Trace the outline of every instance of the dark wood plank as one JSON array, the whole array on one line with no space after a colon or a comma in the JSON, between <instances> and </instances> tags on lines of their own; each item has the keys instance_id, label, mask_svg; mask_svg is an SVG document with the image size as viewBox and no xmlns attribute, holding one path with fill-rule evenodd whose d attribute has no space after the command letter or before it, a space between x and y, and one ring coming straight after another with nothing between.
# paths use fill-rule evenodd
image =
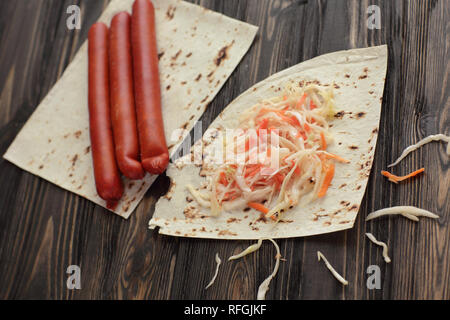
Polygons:
<instances>
[{"instance_id":1,"label":"dark wood plank","mask_svg":"<svg viewBox=\"0 0 450 320\"><path fill-rule=\"evenodd\" d=\"M321 54L344 49L389 44L389 61L377 149L369 182L354 228L348 231L305 238L278 240L284 260L266 296L270 299L450 299L449 164L443 143L431 143L411 155L393 171L399 175L423 166L427 170L425 176L400 185L391 184L379 174L405 147L430 134L449 133L448 39L446 26L450 16L448 1L328 0L229 0L225 1L197 0L192 2L260 27L255 43L202 117L204 130L228 103L253 84L278 71ZM234 262L225 262L227 257L244 249L253 242L174 238L161 235L146 229L156 201L168 189L168 178L160 176L128 221L109 214L105 210L36 177L0 159L0 298L85 299L253 299L261 282L270 274L275 262L273 245L267 241L258 252ZM62 73L86 37L88 29L109 1L4 0L0 5L0 154L4 152L35 108ZM416 205L437 213L442 217L437 221L423 219L418 224L402 218L390 218L366 223L363 218L371 211L392 205ZM82 29L69 32L65 26L65 8L74 2L82 8ZM66 289L66 267L71 264L80 265L82 272L82 290ZM316 251L321 250L337 270L350 281L344 289L317 260ZM373 4L380 6L382 27L379 31L366 29L367 7ZM366 268L376 264L381 268L382 290L368 290ZM384 264L380 248L368 241L364 232L371 232L389 245L392 264ZM224 261L214 287L204 290L215 270L214 257L217 251Z\"/></svg>"}]
</instances>

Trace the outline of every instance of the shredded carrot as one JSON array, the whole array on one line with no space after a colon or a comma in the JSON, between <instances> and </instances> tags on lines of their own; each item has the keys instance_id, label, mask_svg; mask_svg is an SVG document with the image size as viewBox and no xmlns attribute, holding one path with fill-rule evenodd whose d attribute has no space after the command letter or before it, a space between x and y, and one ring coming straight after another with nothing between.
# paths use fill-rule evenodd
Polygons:
<instances>
[{"instance_id":1,"label":"shredded carrot","mask_svg":"<svg viewBox=\"0 0 450 320\"><path fill-rule=\"evenodd\" d=\"M250 202L246 204L252 208L265 214L267 214L269 211L269 209L262 204L260 203L254 202Z\"/></svg>"},{"instance_id":2,"label":"shredded carrot","mask_svg":"<svg viewBox=\"0 0 450 320\"><path fill-rule=\"evenodd\" d=\"M305 92L302 97L298 100L296 107L296 108L300 108L304 103L307 97L307 95Z\"/></svg>"},{"instance_id":3,"label":"shredded carrot","mask_svg":"<svg viewBox=\"0 0 450 320\"><path fill-rule=\"evenodd\" d=\"M274 179L276 183L277 188L278 190L281 186L285 178L285 175L283 173L279 172L274 175Z\"/></svg>"},{"instance_id":4,"label":"shredded carrot","mask_svg":"<svg viewBox=\"0 0 450 320\"><path fill-rule=\"evenodd\" d=\"M269 119L266 118L262 119L259 125L258 130L258 134L260 129L261 130L267 129L268 124L268 120Z\"/></svg>"},{"instance_id":5,"label":"shredded carrot","mask_svg":"<svg viewBox=\"0 0 450 320\"><path fill-rule=\"evenodd\" d=\"M298 119L295 116L289 117L285 115L286 111L287 110L281 110L270 108L261 108L261 109L258 114L258 116L265 115L265 114L273 112L274 113L284 121L289 123L293 125L299 125Z\"/></svg>"},{"instance_id":6,"label":"shredded carrot","mask_svg":"<svg viewBox=\"0 0 450 320\"><path fill-rule=\"evenodd\" d=\"M300 130L297 132L296 138L298 138L302 137L304 141L305 140L307 139L307 138L305 134L305 133Z\"/></svg>"},{"instance_id":7,"label":"shredded carrot","mask_svg":"<svg viewBox=\"0 0 450 320\"><path fill-rule=\"evenodd\" d=\"M313 110L317 108L317 104L316 106L315 104L311 99L310 106L310 110Z\"/></svg>"},{"instance_id":8,"label":"shredded carrot","mask_svg":"<svg viewBox=\"0 0 450 320\"><path fill-rule=\"evenodd\" d=\"M319 198L324 197L334 176L335 168L335 167L334 163L330 163L324 166L326 171L324 180L321 188L318 194L318 196Z\"/></svg>"},{"instance_id":9,"label":"shredded carrot","mask_svg":"<svg viewBox=\"0 0 450 320\"><path fill-rule=\"evenodd\" d=\"M220 173L219 179L219 183L225 186L228 185L228 181L226 177L226 175L222 170Z\"/></svg>"},{"instance_id":10,"label":"shredded carrot","mask_svg":"<svg viewBox=\"0 0 450 320\"><path fill-rule=\"evenodd\" d=\"M310 126L305 122L304 127L304 128L307 134L308 133L312 130L311 129Z\"/></svg>"},{"instance_id":11,"label":"shredded carrot","mask_svg":"<svg viewBox=\"0 0 450 320\"><path fill-rule=\"evenodd\" d=\"M300 126L300 123L298 119L296 118L298 117L292 116L290 117L291 121L289 122L295 125Z\"/></svg>"},{"instance_id":12,"label":"shredded carrot","mask_svg":"<svg viewBox=\"0 0 450 320\"><path fill-rule=\"evenodd\" d=\"M294 169L294 173L298 176L302 175L301 174L301 170L299 166L298 166ZM295 166L295 160L291 160L291 168Z\"/></svg>"},{"instance_id":13,"label":"shredded carrot","mask_svg":"<svg viewBox=\"0 0 450 320\"><path fill-rule=\"evenodd\" d=\"M262 165L260 164L254 164L256 165L251 165L246 168L246 170L245 177L252 177L256 175L261 169Z\"/></svg>"},{"instance_id":14,"label":"shredded carrot","mask_svg":"<svg viewBox=\"0 0 450 320\"><path fill-rule=\"evenodd\" d=\"M322 148L322 150L326 150L327 146L327 145L324 133L322 131L320 134L321 138Z\"/></svg>"},{"instance_id":15,"label":"shredded carrot","mask_svg":"<svg viewBox=\"0 0 450 320\"><path fill-rule=\"evenodd\" d=\"M340 162L346 163L350 163L350 161L337 155L330 153L323 153L322 155L327 158L336 160Z\"/></svg>"},{"instance_id":16,"label":"shredded carrot","mask_svg":"<svg viewBox=\"0 0 450 320\"><path fill-rule=\"evenodd\" d=\"M224 199L223 197L222 201L229 201L234 200L238 197L235 192L236 191L230 191L232 192L226 192L224 195Z\"/></svg>"},{"instance_id":17,"label":"shredded carrot","mask_svg":"<svg viewBox=\"0 0 450 320\"><path fill-rule=\"evenodd\" d=\"M383 170L382 169L381 174L389 179L389 181L396 183L407 179L415 176L425 171L425 168L421 168L421 169L415 171L407 175L403 176L397 176L393 174Z\"/></svg>"}]
</instances>

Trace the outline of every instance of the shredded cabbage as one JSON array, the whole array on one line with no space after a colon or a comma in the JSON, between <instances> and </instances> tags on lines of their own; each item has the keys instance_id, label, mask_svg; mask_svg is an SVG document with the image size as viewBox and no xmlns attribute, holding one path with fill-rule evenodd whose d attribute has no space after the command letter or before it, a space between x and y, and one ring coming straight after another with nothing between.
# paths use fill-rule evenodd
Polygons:
<instances>
[{"instance_id":1,"label":"shredded cabbage","mask_svg":"<svg viewBox=\"0 0 450 320\"><path fill-rule=\"evenodd\" d=\"M419 208L412 206L396 206L394 207L386 208L375 211L371 213L366 217L366 221L368 221L382 216L389 215L394 215L399 214L407 218L415 221L419 221L418 217L422 217L421 216L435 219L439 219L439 216L429 211Z\"/></svg>"},{"instance_id":2,"label":"shredded cabbage","mask_svg":"<svg viewBox=\"0 0 450 320\"><path fill-rule=\"evenodd\" d=\"M214 216L225 210L245 209L250 203L260 202L264 203L263 212L269 217L276 221L280 219L281 215L291 207L298 205L304 206L326 192L330 182L326 178L332 161L347 162L343 158L326 152L326 148L333 140L327 120L335 115L335 103L332 89L324 89L316 85L310 85L299 88L288 85L281 96L267 99L243 111L239 120L240 124L233 136L228 134L223 137L223 146L226 152L226 164L207 174L210 187L206 189L212 194L206 199L198 194L193 188L189 188L195 199L201 206L210 207ZM237 163L227 161L231 158L238 159Z\"/></svg>"},{"instance_id":3,"label":"shredded cabbage","mask_svg":"<svg viewBox=\"0 0 450 320\"><path fill-rule=\"evenodd\" d=\"M366 236L374 243L382 247L383 249L383 257L386 263L390 263L391 261L391 260L388 255L388 249L387 245L383 242L377 240L374 235L370 233L366 233Z\"/></svg>"},{"instance_id":4,"label":"shredded cabbage","mask_svg":"<svg viewBox=\"0 0 450 320\"><path fill-rule=\"evenodd\" d=\"M209 288L215 281L217 277L219 269L220 266L222 261L221 260L217 252L215 258L216 263L216 267L214 275L212 279L209 283L205 288L205 290Z\"/></svg>"},{"instance_id":5,"label":"shredded cabbage","mask_svg":"<svg viewBox=\"0 0 450 320\"><path fill-rule=\"evenodd\" d=\"M326 266L330 271L336 279L344 285L348 285L348 281L341 276L331 265L325 257L320 251L317 251L318 260L319 262L322 258Z\"/></svg>"}]
</instances>

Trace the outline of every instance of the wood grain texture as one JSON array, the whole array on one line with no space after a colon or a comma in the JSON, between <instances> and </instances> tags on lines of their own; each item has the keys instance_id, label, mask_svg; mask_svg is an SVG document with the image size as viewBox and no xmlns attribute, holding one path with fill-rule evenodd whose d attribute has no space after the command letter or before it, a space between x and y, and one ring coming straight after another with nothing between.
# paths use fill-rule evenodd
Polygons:
<instances>
[{"instance_id":1,"label":"wood grain texture","mask_svg":"<svg viewBox=\"0 0 450 320\"><path fill-rule=\"evenodd\" d=\"M449 162L444 143L431 143L407 157L393 172L400 175L417 168L426 167L426 175L395 186L379 174L407 146L430 134L441 133L450 134L448 66L450 5L446 0L403 1L385 0L230 0L224 1L200 0L195 3L260 27L256 40L245 57L202 117L204 130L227 104L250 86L276 72L318 55L344 49L389 44L389 60L377 148L369 182L354 228L347 231L305 238L278 240L284 258L267 294L267 299L450 299L450 206L448 194L450 181ZM273 270L275 250L270 242L264 242L259 251L238 261L226 262L227 258L250 245L250 241L226 241L165 237L147 229L156 201L168 188L168 178L160 175L130 219L126 221L83 199L67 192L0 159L0 299L254 299L259 285ZM60 76L86 38L89 26L95 21L109 1L67 0L5 0L0 2L0 154L4 153L29 116ZM441 215L439 220L422 219L418 224L395 216L366 223L363 218L373 210L396 205L416 205ZM66 7L77 3L82 9L82 29L75 31L66 29ZM317 263L316 250L321 251L331 263L350 283L345 288L337 282L322 263ZM81 267L81 290L68 290L66 268L73 263ZM381 30L369 30L366 26L368 5L378 5L381 10ZM368 265L380 266L382 286L380 290L366 289ZM372 244L364 235L369 232L388 244L392 263L385 264L379 247ZM214 286L204 290L214 273L216 252L224 260Z\"/></svg>"}]
</instances>

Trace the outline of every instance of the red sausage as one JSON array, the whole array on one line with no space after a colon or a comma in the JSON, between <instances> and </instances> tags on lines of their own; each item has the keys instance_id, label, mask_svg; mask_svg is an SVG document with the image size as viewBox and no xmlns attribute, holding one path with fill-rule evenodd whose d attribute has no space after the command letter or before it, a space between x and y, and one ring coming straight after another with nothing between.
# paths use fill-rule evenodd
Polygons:
<instances>
[{"instance_id":1,"label":"red sausage","mask_svg":"<svg viewBox=\"0 0 450 320\"><path fill-rule=\"evenodd\" d=\"M133 83L133 68L131 52L131 17L129 13L125 12L121 12L114 16L111 22L109 42L110 90L111 88L111 118L114 137L115 150L118 166L123 175L131 179L139 179L143 178L145 174L139 156L139 144L137 128Z\"/></svg>"},{"instance_id":2,"label":"red sausage","mask_svg":"<svg viewBox=\"0 0 450 320\"><path fill-rule=\"evenodd\" d=\"M102 23L96 23L90 28L88 36L89 71L88 80L88 92L89 114L91 148L93 160L94 173L97 191L100 197L107 201L109 207L113 207L115 203L122 197L123 191L123 186L118 168L116 163L113 136L111 127L108 59L108 29L106 25Z\"/></svg>"},{"instance_id":3,"label":"red sausage","mask_svg":"<svg viewBox=\"0 0 450 320\"><path fill-rule=\"evenodd\" d=\"M133 5L131 35L132 33L132 48L134 68L134 77L136 108L139 139L141 151L141 161L145 170L152 174L161 174L167 167L169 160L169 155L166 143L164 129L161 107L161 97L155 27L155 14L153 4L148 0L136 0Z\"/></svg>"}]
</instances>

